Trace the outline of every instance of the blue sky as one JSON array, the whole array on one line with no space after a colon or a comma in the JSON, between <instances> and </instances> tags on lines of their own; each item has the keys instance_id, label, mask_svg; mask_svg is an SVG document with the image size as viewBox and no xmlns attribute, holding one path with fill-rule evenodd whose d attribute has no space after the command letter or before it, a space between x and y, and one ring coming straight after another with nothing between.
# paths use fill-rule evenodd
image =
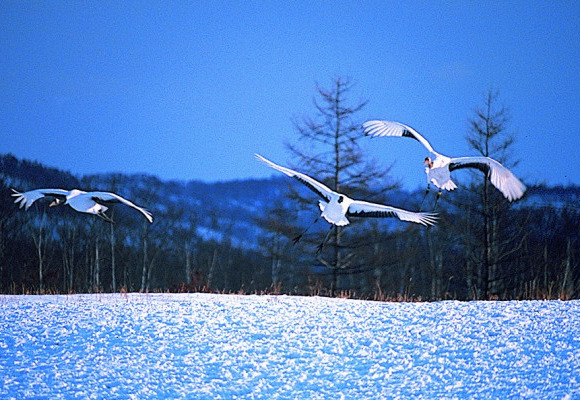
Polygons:
<instances>
[{"instance_id":1,"label":"blue sky","mask_svg":"<svg viewBox=\"0 0 580 400\"><path fill-rule=\"evenodd\" d=\"M580 184L580 2L437 2L223 1L168 2L2 1L0 13L0 151L80 174L100 172L150 173L165 179L198 179L209 181L268 176L273 173L252 158L255 151L285 165L291 161L283 143L297 140L292 118L315 113L312 103L317 83L327 87L335 76L346 76L356 83L351 99L365 98L370 102L359 115L361 121L372 118L393 119L408 123L428 137L438 151L451 156L473 155L464 140L470 118L490 88L500 90L500 102L511 110L510 130L518 138L512 154L521 161L514 170L526 183ZM393 175L411 189L425 184L422 162L426 152L413 141L393 138L370 140L364 148L387 165L394 162Z\"/></svg>"}]
</instances>

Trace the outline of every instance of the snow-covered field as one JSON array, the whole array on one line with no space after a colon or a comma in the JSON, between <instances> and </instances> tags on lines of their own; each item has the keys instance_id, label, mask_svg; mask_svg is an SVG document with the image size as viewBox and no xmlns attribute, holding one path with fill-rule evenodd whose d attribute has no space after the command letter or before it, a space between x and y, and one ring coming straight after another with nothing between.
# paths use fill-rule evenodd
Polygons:
<instances>
[{"instance_id":1,"label":"snow-covered field","mask_svg":"<svg viewBox=\"0 0 580 400\"><path fill-rule=\"evenodd\" d=\"M580 301L384 303L311 297L216 295L204 294L108 295L34 296L0 296L0 398L104 398L177 398L200 399L259 398L274 399L495 398L580 399Z\"/></svg>"}]
</instances>

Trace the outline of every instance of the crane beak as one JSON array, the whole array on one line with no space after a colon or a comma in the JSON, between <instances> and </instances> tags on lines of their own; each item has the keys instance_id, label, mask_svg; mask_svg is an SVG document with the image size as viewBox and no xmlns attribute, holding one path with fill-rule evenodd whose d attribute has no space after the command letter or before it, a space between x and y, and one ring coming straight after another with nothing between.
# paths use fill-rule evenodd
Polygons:
<instances>
[{"instance_id":1,"label":"crane beak","mask_svg":"<svg viewBox=\"0 0 580 400\"><path fill-rule=\"evenodd\" d=\"M59 205L60 204L60 200L58 199L54 199L49 205L49 207L54 207Z\"/></svg>"}]
</instances>

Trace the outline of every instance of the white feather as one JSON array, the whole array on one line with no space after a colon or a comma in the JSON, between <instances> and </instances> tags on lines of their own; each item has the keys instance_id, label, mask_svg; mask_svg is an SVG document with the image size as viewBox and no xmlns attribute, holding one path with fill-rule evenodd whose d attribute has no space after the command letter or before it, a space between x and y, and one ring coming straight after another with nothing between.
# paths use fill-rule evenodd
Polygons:
<instances>
[{"instance_id":1,"label":"white feather","mask_svg":"<svg viewBox=\"0 0 580 400\"><path fill-rule=\"evenodd\" d=\"M354 200L343 194L334 191L309 176L278 165L255 153L256 158L267 165L292 177L298 177L300 182L306 185L316 193L326 199L319 201L318 205L321 212L321 216L329 223L339 226L344 226L350 223L346 214L357 216L358 213L362 217L378 212L382 213L388 211L380 217L390 217L394 216L403 221L419 223L425 225L432 225L435 221L436 214L428 213L416 213L384 205ZM380 215L371 215L375 217Z\"/></svg>"},{"instance_id":2,"label":"white feather","mask_svg":"<svg viewBox=\"0 0 580 400\"><path fill-rule=\"evenodd\" d=\"M409 126L398 122L377 120L371 120L363 123L363 127L365 134L375 137L378 136L411 136L422 144L431 153L435 154L436 158L432 161L432 165L425 170L428 176L428 182L432 183L440 189L451 191L458 187L451 179L450 172L450 165L457 164L459 169L463 163L464 166L477 168L476 164L483 164L489 168L490 172L488 177L491 182L509 201L514 201L522 197L526 189L525 185L508 169L497 161L488 157L468 157L450 158L436 152L428 141L420 134L415 130Z\"/></svg>"},{"instance_id":3,"label":"white feather","mask_svg":"<svg viewBox=\"0 0 580 400\"><path fill-rule=\"evenodd\" d=\"M114 193L106 192L86 192L76 189L71 190L57 189L38 189L20 193L12 189L15 202L20 204L20 208L24 207L27 211L34 202L44 197L49 196L61 198L65 196L66 200L61 204L67 204L76 211L89 214L102 215L109 207L98 203L94 198L100 199L104 202L113 201L122 203L137 210L142 213L149 222L153 223L153 218L150 212L126 199Z\"/></svg>"}]
</instances>

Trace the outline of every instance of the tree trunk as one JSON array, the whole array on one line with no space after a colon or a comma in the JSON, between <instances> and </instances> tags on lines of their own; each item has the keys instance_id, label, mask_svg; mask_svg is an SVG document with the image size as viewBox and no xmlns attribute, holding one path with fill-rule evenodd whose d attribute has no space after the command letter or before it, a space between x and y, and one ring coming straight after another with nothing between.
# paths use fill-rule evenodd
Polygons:
<instances>
[{"instance_id":1,"label":"tree trunk","mask_svg":"<svg viewBox=\"0 0 580 400\"><path fill-rule=\"evenodd\" d=\"M210 263L210 267L208 275L208 283L207 281L208 290L211 290L212 287L215 268L217 261L217 249L215 249L213 253L212 258Z\"/></svg>"},{"instance_id":2,"label":"tree trunk","mask_svg":"<svg viewBox=\"0 0 580 400\"><path fill-rule=\"evenodd\" d=\"M147 248L147 242L146 238L143 238L143 253L142 266L141 287L140 291L145 293L146 285L147 267L148 263Z\"/></svg>"},{"instance_id":3,"label":"tree trunk","mask_svg":"<svg viewBox=\"0 0 580 400\"><path fill-rule=\"evenodd\" d=\"M483 299L487 300L489 297L489 272L491 257L490 235L489 212L488 207L489 209L488 183L487 179L484 175L483 194L483 206L484 228L484 257L482 266L481 277L482 278L481 287Z\"/></svg>"},{"instance_id":4,"label":"tree trunk","mask_svg":"<svg viewBox=\"0 0 580 400\"><path fill-rule=\"evenodd\" d=\"M497 258L499 251L498 247L499 245L497 217L496 219L495 209L494 211L493 207L490 211L490 240L489 244L490 248L489 273L489 295L498 295L500 292L500 285L498 273Z\"/></svg>"},{"instance_id":5,"label":"tree trunk","mask_svg":"<svg viewBox=\"0 0 580 400\"><path fill-rule=\"evenodd\" d=\"M341 259L340 244L341 242L340 237L340 233L341 227L335 226L334 245L334 259L333 278L333 282L331 288L331 296L335 296L338 289L338 270L341 264Z\"/></svg>"},{"instance_id":6,"label":"tree trunk","mask_svg":"<svg viewBox=\"0 0 580 400\"><path fill-rule=\"evenodd\" d=\"M151 261L148 267L146 283L146 291L147 293L150 291L150 287L152 272L154 266L155 260L156 257L154 256Z\"/></svg>"},{"instance_id":7,"label":"tree trunk","mask_svg":"<svg viewBox=\"0 0 580 400\"><path fill-rule=\"evenodd\" d=\"M38 267L39 289L39 293L43 294L45 290L44 285L44 264L46 241L46 233L44 229L45 222L46 218L44 212L41 217L39 225L38 232L33 232L33 240L36 248L38 261Z\"/></svg>"},{"instance_id":8,"label":"tree trunk","mask_svg":"<svg viewBox=\"0 0 580 400\"><path fill-rule=\"evenodd\" d=\"M110 239L111 265L111 269L112 287L112 291L115 292L117 291L116 278L116 268L115 245L115 240L114 225L110 223Z\"/></svg>"},{"instance_id":9,"label":"tree trunk","mask_svg":"<svg viewBox=\"0 0 580 400\"><path fill-rule=\"evenodd\" d=\"M340 144L341 126L340 103L340 83L338 80L336 83L335 112L335 120L336 122L334 142L334 154L335 158L334 171L334 191L340 192L340 181L341 159ZM334 265L333 282L331 288L331 294L334 298L338 286L338 270L341 266L341 254L340 250L341 240L341 227L336 226L334 236Z\"/></svg>"},{"instance_id":10,"label":"tree trunk","mask_svg":"<svg viewBox=\"0 0 580 400\"><path fill-rule=\"evenodd\" d=\"M95 272L94 281L95 291L98 292L100 291L100 264L99 241L99 236L97 235L95 247L95 267L94 274Z\"/></svg>"},{"instance_id":11,"label":"tree trunk","mask_svg":"<svg viewBox=\"0 0 580 400\"><path fill-rule=\"evenodd\" d=\"M74 260L75 253L74 249L75 237L76 235L72 232L71 236L67 238L64 244L63 249L63 267L64 271L63 278L63 287L67 289L68 294L73 292L73 282Z\"/></svg>"},{"instance_id":12,"label":"tree trunk","mask_svg":"<svg viewBox=\"0 0 580 400\"><path fill-rule=\"evenodd\" d=\"M569 279L571 272L571 240L568 236L566 247L566 258L564 262L565 266L564 272L564 276L562 282L560 292L560 299L566 300L571 298L573 295L573 289L572 285L573 283L573 279ZM570 281L571 285L567 282Z\"/></svg>"},{"instance_id":13,"label":"tree trunk","mask_svg":"<svg viewBox=\"0 0 580 400\"><path fill-rule=\"evenodd\" d=\"M44 294L44 255L42 246L43 246L44 239L42 231L40 231L37 241L37 246L38 266L39 286L39 290L40 294Z\"/></svg>"},{"instance_id":14,"label":"tree trunk","mask_svg":"<svg viewBox=\"0 0 580 400\"><path fill-rule=\"evenodd\" d=\"M189 246L189 242L186 241L184 245L185 257L185 276L186 284L188 288L191 283L191 255Z\"/></svg>"},{"instance_id":15,"label":"tree trunk","mask_svg":"<svg viewBox=\"0 0 580 400\"><path fill-rule=\"evenodd\" d=\"M548 247L547 240L544 244L543 255L543 288L546 293L548 292L548 252L547 245Z\"/></svg>"},{"instance_id":16,"label":"tree trunk","mask_svg":"<svg viewBox=\"0 0 580 400\"><path fill-rule=\"evenodd\" d=\"M85 284L84 285L86 290L92 292L93 283L92 285L93 274L93 269L92 250L89 239L85 244L84 252L85 258L85 268L88 268L88 273L84 273L85 278L84 280Z\"/></svg>"},{"instance_id":17,"label":"tree trunk","mask_svg":"<svg viewBox=\"0 0 580 400\"><path fill-rule=\"evenodd\" d=\"M431 273L431 298L435 300L441 296L442 281L442 258L439 252L434 247L433 241L430 228L426 232L427 240L429 249Z\"/></svg>"},{"instance_id":18,"label":"tree trunk","mask_svg":"<svg viewBox=\"0 0 580 400\"><path fill-rule=\"evenodd\" d=\"M68 280L68 288L69 292L74 292L73 283L74 285L74 255L71 255L71 257L69 260Z\"/></svg>"},{"instance_id":19,"label":"tree trunk","mask_svg":"<svg viewBox=\"0 0 580 400\"><path fill-rule=\"evenodd\" d=\"M279 256L282 247L280 235L275 235L274 239L276 243L272 256L271 267L271 284L272 288L276 288L280 279L279 275L281 268L281 257Z\"/></svg>"}]
</instances>

